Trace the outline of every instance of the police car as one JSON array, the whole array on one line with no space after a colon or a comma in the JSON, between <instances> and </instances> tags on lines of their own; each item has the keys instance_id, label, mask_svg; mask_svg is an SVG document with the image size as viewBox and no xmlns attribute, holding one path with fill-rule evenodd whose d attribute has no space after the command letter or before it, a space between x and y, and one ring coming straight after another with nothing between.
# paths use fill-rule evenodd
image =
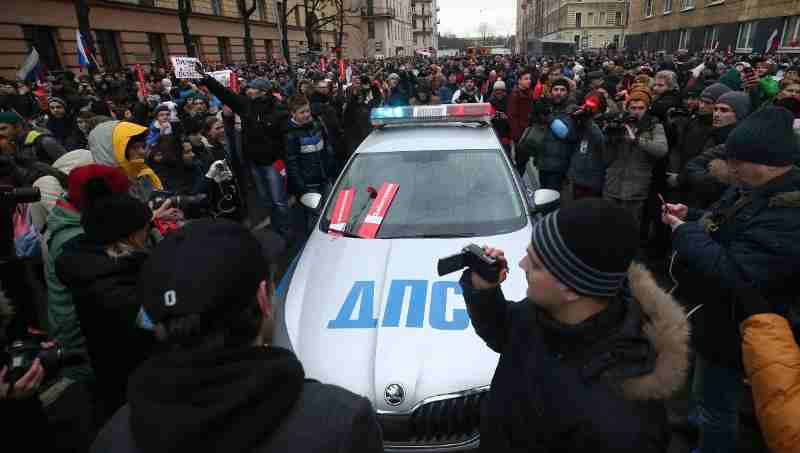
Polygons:
<instances>
[{"instance_id":1,"label":"police car","mask_svg":"<svg viewBox=\"0 0 800 453\"><path fill-rule=\"evenodd\" d=\"M387 451L457 451L473 449L479 444L478 426L481 402L489 387L499 357L473 331L458 282L461 272L443 276L437 275L437 259L459 252L468 243L488 244L505 250L512 271L502 289L510 301L524 299L527 285L522 271L517 266L529 242L536 209L556 199L557 191L529 191L518 177L489 123L492 112L489 104L452 105L381 108L372 110L371 119L376 128L354 153L320 210L320 218L306 244L290 266L277 288L275 343L293 350L303 364L307 377L338 385L370 399L378 412Z\"/></svg>"}]
</instances>

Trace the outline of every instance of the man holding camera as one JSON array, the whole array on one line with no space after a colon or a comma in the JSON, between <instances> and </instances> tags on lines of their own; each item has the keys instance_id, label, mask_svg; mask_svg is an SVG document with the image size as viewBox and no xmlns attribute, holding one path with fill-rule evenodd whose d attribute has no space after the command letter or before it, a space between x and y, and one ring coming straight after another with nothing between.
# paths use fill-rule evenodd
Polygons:
<instances>
[{"instance_id":1,"label":"man holding camera","mask_svg":"<svg viewBox=\"0 0 800 453\"><path fill-rule=\"evenodd\" d=\"M645 268L631 264L638 247L637 226L623 209L604 199L583 199L546 216L534 226L532 240L520 264L528 281L527 299L515 304L506 300L499 286L508 276L507 264L493 284L470 269L464 272L460 282L474 330L500 358L481 418L481 447L484 452L539 451L594 452L665 452L670 440L664 401L682 385L688 369L688 326L680 306L660 288ZM505 266L504 252L487 246L485 252Z\"/></svg>"},{"instance_id":2,"label":"man holding camera","mask_svg":"<svg viewBox=\"0 0 800 453\"><path fill-rule=\"evenodd\" d=\"M663 126L658 120L647 112L652 100L651 92L646 87L636 86L631 88L626 106L628 117L622 129L618 131L622 135L611 139L607 147L610 164L606 174L603 197L624 208L635 220L637 225L641 225L644 206L648 196L652 178L653 168L657 160L667 155L668 146ZM606 127L606 135L611 134Z\"/></svg>"}]
</instances>

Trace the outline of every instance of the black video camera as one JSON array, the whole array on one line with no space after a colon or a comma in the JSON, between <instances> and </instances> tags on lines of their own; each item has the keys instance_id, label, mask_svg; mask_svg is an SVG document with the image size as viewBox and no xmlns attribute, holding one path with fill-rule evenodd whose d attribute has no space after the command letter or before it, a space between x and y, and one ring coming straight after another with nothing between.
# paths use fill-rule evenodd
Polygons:
<instances>
[{"instance_id":1,"label":"black video camera","mask_svg":"<svg viewBox=\"0 0 800 453\"><path fill-rule=\"evenodd\" d=\"M638 122L638 118L632 115L628 112L622 112L616 113L603 114L596 118L596 122L600 125L606 135L610 138L620 137L624 134L626 125L634 125Z\"/></svg>"},{"instance_id":2,"label":"black video camera","mask_svg":"<svg viewBox=\"0 0 800 453\"><path fill-rule=\"evenodd\" d=\"M5 349L8 356L7 371L5 378L6 382L13 384L28 372L32 366L34 361L38 358L47 375L54 375L61 367L78 365L87 361L86 354L82 351L76 351L63 348L57 345L50 348L43 348L39 338L34 337L23 340L17 340Z\"/></svg>"},{"instance_id":3,"label":"black video camera","mask_svg":"<svg viewBox=\"0 0 800 453\"><path fill-rule=\"evenodd\" d=\"M471 270L476 272L485 280L490 283L495 283L498 281L502 267L501 261L487 255L482 248L475 244L470 244L461 250L461 252L438 260L437 270L440 277L467 267Z\"/></svg>"}]
</instances>

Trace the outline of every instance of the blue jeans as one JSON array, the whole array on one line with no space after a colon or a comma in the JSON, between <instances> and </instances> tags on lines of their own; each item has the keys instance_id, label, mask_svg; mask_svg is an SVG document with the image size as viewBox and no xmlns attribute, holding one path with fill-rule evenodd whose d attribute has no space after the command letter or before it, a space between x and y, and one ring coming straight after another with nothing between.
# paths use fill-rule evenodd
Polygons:
<instances>
[{"instance_id":1,"label":"blue jeans","mask_svg":"<svg viewBox=\"0 0 800 453\"><path fill-rule=\"evenodd\" d=\"M272 166L252 165L253 176L257 191L261 200L265 203L268 198L271 203L271 222L273 229L285 238L288 237L290 225L288 201L288 195L285 189L284 179L276 169Z\"/></svg>"},{"instance_id":2,"label":"blue jeans","mask_svg":"<svg viewBox=\"0 0 800 453\"><path fill-rule=\"evenodd\" d=\"M700 432L700 442L699 451L703 453L727 453L736 451L738 436L739 421L738 414L744 391L743 375L742 371L712 363L697 354L692 389L694 403L691 416L698 425Z\"/></svg>"}]
</instances>

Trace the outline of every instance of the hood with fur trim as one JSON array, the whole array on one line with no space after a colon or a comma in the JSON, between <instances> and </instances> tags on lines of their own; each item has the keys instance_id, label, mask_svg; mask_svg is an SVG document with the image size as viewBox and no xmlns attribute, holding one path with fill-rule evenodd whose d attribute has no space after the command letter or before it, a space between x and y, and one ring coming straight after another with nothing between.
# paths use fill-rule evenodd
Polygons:
<instances>
[{"instance_id":1,"label":"hood with fur trim","mask_svg":"<svg viewBox=\"0 0 800 453\"><path fill-rule=\"evenodd\" d=\"M667 399L678 391L687 379L689 364L689 344L690 336L689 323L683 309L672 296L659 287L652 275L645 267L639 264L633 264L628 272L628 276L631 295L640 305L643 313L642 332L649 341L656 353L655 363L652 371L643 375L624 379L618 384L626 399L635 400Z\"/></svg>"}]
</instances>

